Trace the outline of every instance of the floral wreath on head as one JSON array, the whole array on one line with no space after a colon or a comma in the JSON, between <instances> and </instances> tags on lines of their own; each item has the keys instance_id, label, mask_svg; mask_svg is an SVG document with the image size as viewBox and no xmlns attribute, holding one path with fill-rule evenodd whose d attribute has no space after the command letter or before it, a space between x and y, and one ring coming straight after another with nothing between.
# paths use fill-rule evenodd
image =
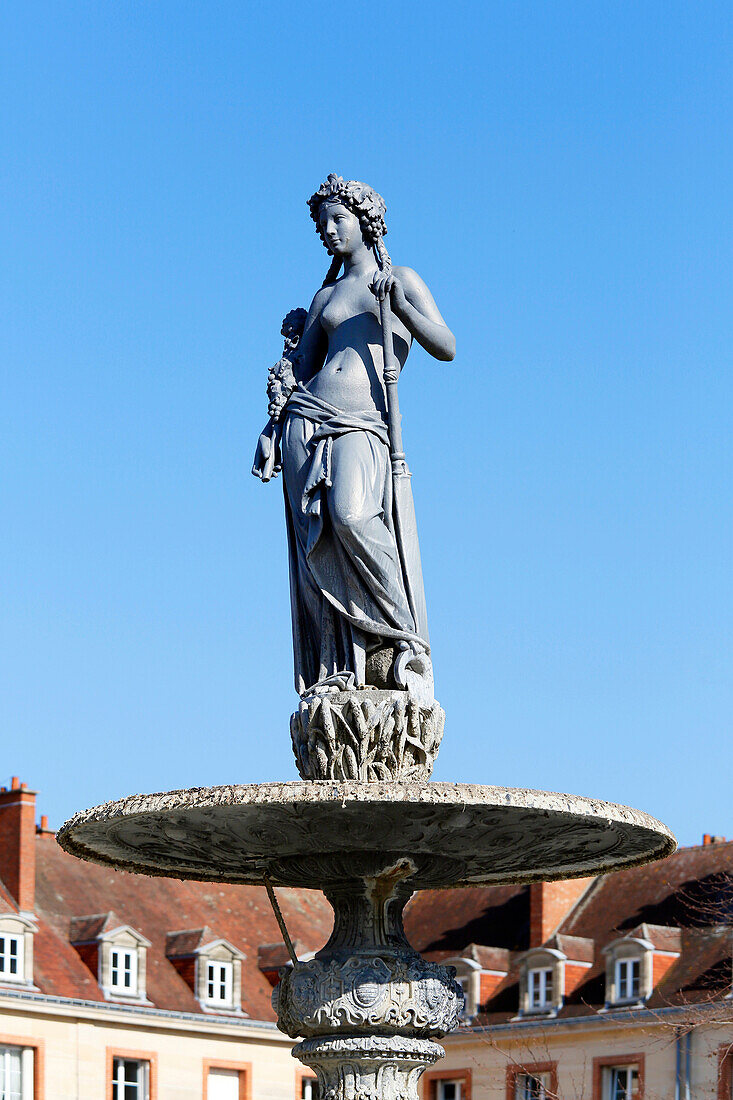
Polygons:
<instances>
[{"instance_id":1,"label":"floral wreath on head","mask_svg":"<svg viewBox=\"0 0 733 1100\"><path fill-rule=\"evenodd\" d=\"M311 216L316 225L316 229L327 251L331 254L319 222L319 208L324 201L339 202L351 210L359 220L364 237L372 248L386 235L387 229L384 218L386 211L385 200L370 186L355 180L345 180L332 172L326 180L308 200Z\"/></svg>"}]
</instances>

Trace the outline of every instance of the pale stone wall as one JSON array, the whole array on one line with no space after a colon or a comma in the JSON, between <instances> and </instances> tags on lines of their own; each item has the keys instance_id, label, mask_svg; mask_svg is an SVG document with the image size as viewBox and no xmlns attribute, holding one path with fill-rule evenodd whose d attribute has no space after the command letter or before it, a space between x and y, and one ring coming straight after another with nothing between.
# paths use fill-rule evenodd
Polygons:
<instances>
[{"instance_id":1,"label":"pale stone wall","mask_svg":"<svg viewBox=\"0 0 733 1100\"><path fill-rule=\"evenodd\" d=\"M108 1076L108 1048L145 1060L152 1054L156 1062L158 1100L202 1100L205 1063L251 1064L250 1095L257 1100L295 1100L298 1064L289 1053L293 1042L272 1027L257 1027L245 1022L239 1025L206 1016L196 1019L157 1014L153 1016L115 1011L104 1005L43 1002L28 1003L0 996L0 1044L24 1044L30 1039L42 1046L44 1089L37 1092L36 1100L109 1100L111 1091Z\"/></svg>"},{"instance_id":2,"label":"pale stone wall","mask_svg":"<svg viewBox=\"0 0 733 1100\"><path fill-rule=\"evenodd\" d=\"M522 1038L518 1028L514 1033L496 1032L494 1036L468 1031L445 1038L446 1058L434 1068L445 1078L468 1070L471 1075L470 1100L507 1100L507 1067L557 1062L558 1093L561 1100L604 1100L594 1090L593 1059L624 1059L637 1054L644 1056L644 1100L671 1100L675 1092L676 1062L675 1021L671 1018L636 1026L630 1024L601 1026L594 1020L592 1026L575 1025L555 1031L553 1027L539 1028ZM691 1096L696 1100L718 1100L718 1072L721 1047L733 1046L733 1005L730 1022L712 1023L694 1020L691 1035ZM429 1089L423 1088L424 1100L430 1100Z\"/></svg>"},{"instance_id":3,"label":"pale stone wall","mask_svg":"<svg viewBox=\"0 0 733 1100\"><path fill-rule=\"evenodd\" d=\"M0 995L0 1044L31 1041L42 1044L44 1089L33 1100L109 1100L108 1047L142 1059L154 1055L157 1065L157 1100L202 1100L205 1064L249 1064L251 1068L249 1096L254 1100L296 1100L300 1065L290 1054L292 1041L272 1027L218 1018L122 1011L106 1004L40 1001ZM596 1016L592 1022L498 1031L491 1034L466 1029L442 1041L448 1055L434 1067L431 1077L470 1074L470 1091L463 1089L468 1100L506 1100L506 1066L557 1062L559 1093L562 1100L603 1100L593 1092L593 1061L644 1054L644 1100L669 1100L674 1096L676 1055L674 1020L602 1025ZM718 1066L721 1047L733 1045L733 1020L726 1022L698 1022L691 1034L691 1096L696 1100L718 1100ZM436 1095L430 1083L422 1091L426 1100Z\"/></svg>"}]
</instances>

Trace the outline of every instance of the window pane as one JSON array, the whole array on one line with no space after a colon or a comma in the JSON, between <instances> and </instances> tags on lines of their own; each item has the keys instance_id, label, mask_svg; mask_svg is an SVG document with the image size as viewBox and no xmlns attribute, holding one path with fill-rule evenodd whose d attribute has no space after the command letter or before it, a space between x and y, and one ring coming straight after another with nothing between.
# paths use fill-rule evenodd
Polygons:
<instances>
[{"instance_id":1,"label":"window pane","mask_svg":"<svg viewBox=\"0 0 733 1100\"><path fill-rule=\"evenodd\" d=\"M543 1008L552 1005L553 989L553 973L551 968L541 970L530 970L528 977L528 989L530 1008Z\"/></svg>"},{"instance_id":2,"label":"window pane","mask_svg":"<svg viewBox=\"0 0 733 1100\"><path fill-rule=\"evenodd\" d=\"M131 1059L113 1058L113 1081L112 1100L147 1100L147 1063Z\"/></svg>"},{"instance_id":3,"label":"window pane","mask_svg":"<svg viewBox=\"0 0 733 1100\"><path fill-rule=\"evenodd\" d=\"M316 1078L303 1077L301 1080L301 1100L320 1100L319 1087Z\"/></svg>"},{"instance_id":4,"label":"window pane","mask_svg":"<svg viewBox=\"0 0 733 1100\"><path fill-rule=\"evenodd\" d=\"M0 974L7 976L20 977L22 974L22 941L20 937L5 935L0 936Z\"/></svg>"},{"instance_id":5,"label":"window pane","mask_svg":"<svg viewBox=\"0 0 733 1100\"><path fill-rule=\"evenodd\" d=\"M206 996L210 1003L227 1006L231 1006L232 998L233 976L233 964L229 962L208 962L207 967Z\"/></svg>"},{"instance_id":6,"label":"window pane","mask_svg":"<svg viewBox=\"0 0 733 1100\"><path fill-rule=\"evenodd\" d=\"M638 1069L634 1067L614 1067L607 1071L608 1088L607 1093L609 1100L638 1100Z\"/></svg>"},{"instance_id":7,"label":"window pane","mask_svg":"<svg viewBox=\"0 0 733 1100\"><path fill-rule=\"evenodd\" d=\"M630 996L635 997L639 997L640 987L640 960L632 960L630 967Z\"/></svg>"},{"instance_id":8,"label":"window pane","mask_svg":"<svg viewBox=\"0 0 733 1100\"><path fill-rule=\"evenodd\" d=\"M438 1082L438 1094L439 1100L461 1100L461 1081L456 1081L444 1080Z\"/></svg>"},{"instance_id":9,"label":"window pane","mask_svg":"<svg viewBox=\"0 0 733 1100\"><path fill-rule=\"evenodd\" d=\"M22 1094L21 1049L17 1048L0 1047L0 1100L21 1100Z\"/></svg>"},{"instance_id":10,"label":"window pane","mask_svg":"<svg viewBox=\"0 0 733 1100\"><path fill-rule=\"evenodd\" d=\"M515 1100L546 1100L546 1088L549 1078L545 1074L537 1075L521 1074L516 1078L515 1085Z\"/></svg>"},{"instance_id":11,"label":"window pane","mask_svg":"<svg viewBox=\"0 0 733 1100\"><path fill-rule=\"evenodd\" d=\"M240 1074L237 1070L210 1069L207 1078L207 1100L239 1100L240 1090Z\"/></svg>"}]
</instances>

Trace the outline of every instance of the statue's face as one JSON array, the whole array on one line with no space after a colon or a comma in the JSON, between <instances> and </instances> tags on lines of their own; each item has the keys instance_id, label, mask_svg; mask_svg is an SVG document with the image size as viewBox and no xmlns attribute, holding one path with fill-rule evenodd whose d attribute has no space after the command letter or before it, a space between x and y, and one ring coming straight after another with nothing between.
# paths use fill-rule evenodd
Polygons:
<instances>
[{"instance_id":1,"label":"statue's face","mask_svg":"<svg viewBox=\"0 0 733 1100\"><path fill-rule=\"evenodd\" d=\"M350 254L363 243L360 223L358 218L345 205L335 202L322 202L319 211L319 224L328 247L335 256L345 256Z\"/></svg>"}]
</instances>

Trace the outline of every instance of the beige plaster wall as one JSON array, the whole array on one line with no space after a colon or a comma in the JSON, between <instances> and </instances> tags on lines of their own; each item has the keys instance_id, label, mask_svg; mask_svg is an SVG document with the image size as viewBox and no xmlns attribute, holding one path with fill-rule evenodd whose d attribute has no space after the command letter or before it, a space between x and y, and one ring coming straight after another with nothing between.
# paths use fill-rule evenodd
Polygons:
<instances>
[{"instance_id":1,"label":"beige plaster wall","mask_svg":"<svg viewBox=\"0 0 733 1100\"><path fill-rule=\"evenodd\" d=\"M295 1100L299 1063L290 1056L291 1041L274 1030L262 1032L204 1018L200 1022L112 1013L107 1006L54 1006L53 1010L0 998L0 1042L33 1040L42 1043L44 1088L37 1100L109 1100L108 1047L144 1058L153 1053L157 1059L158 1100L202 1100L204 1063L250 1063L250 1100ZM532 1032L496 1033L495 1038L476 1032L463 1032L444 1040L447 1056L432 1069L446 1078L465 1070L470 1072L470 1100L506 1100L506 1066L557 1062L559 1095L564 1100L598 1100L593 1091L593 1060L644 1054L645 1100L670 1100L674 1095L676 1060L675 1033L672 1024L655 1023L647 1026L610 1025L556 1030L551 1026ZM692 1097L696 1100L718 1100L718 1060L722 1045L733 1044L733 1020L722 1023L701 1024L692 1030ZM422 1089L427 1100L432 1089Z\"/></svg>"},{"instance_id":2,"label":"beige plaster wall","mask_svg":"<svg viewBox=\"0 0 733 1100\"><path fill-rule=\"evenodd\" d=\"M108 1048L145 1059L151 1054L157 1057L157 1100L202 1100L204 1063L249 1063L251 1067L251 1100L294 1100L296 1093L296 1075L299 1065L290 1054L292 1042L284 1036L269 1031L259 1036L229 1029L229 1034L205 1034L190 1026L147 1020L143 1027L121 1020L93 1019L70 1015L51 1016L41 1011L10 1011L0 1005L0 1034L3 1043L16 1040L21 1045L30 1038L42 1044L44 1091L38 1094L45 1100L109 1100L108 1065Z\"/></svg>"},{"instance_id":3,"label":"beige plaster wall","mask_svg":"<svg viewBox=\"0 0 733 1100\"><path fill-rule=\"evenodd\" d=\"M433 1068L446 1077L467 1070L471 1072L471 1100L507 1100L507 1065L520 1066L531 1063L557 1062L559 1097L563 1100L602 1100L594 1094L593 1063L596 1058L624 1060L627 1056L644 1055L644 1100L671 1100L674 1096L676 1068L675 1030L671 1023L657 1023L648 1026L594 1027L555 1034L550 1026L523 1040L499 1032L493 1042L488 1036L475 1033L465 1033L445 1038L446 1058ZM725 1044L733 1044L733 1019L729 1022L714 1024L701 1023L693 1028L691 1046L691 1096L696 1100L718 1100L718 1065L720 1049Z\"/></svg>"}]
</instances>

